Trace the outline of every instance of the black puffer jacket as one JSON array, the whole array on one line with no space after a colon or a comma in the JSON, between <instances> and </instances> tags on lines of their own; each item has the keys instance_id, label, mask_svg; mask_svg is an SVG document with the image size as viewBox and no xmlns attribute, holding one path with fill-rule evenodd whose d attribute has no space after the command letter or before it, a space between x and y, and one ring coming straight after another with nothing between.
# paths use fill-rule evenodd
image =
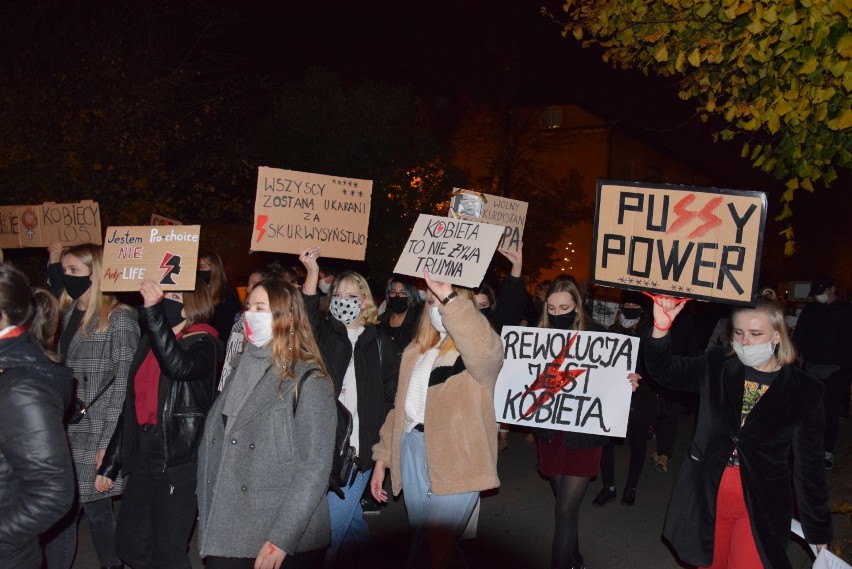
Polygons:
<instances>
[{"instance_id":1,"label":"black puffer jacket","mask_svg":"<svg viewBox=\"0 0 852 569\"><path fill-rule=\"evenodd\" d=\"M373 467L371 448L379 439L379 432L388 412L393 408L398 379L400 358L393 339L377 325L368 325L355 343L354 354L356 385L358 400L360 470L365 471ZM319 295L302 295L312 324L319 349L335 388L335 396L339 397L346 372L353 355L353 349L345 326L334 318L321 318L318 307Z\"/></svg>"},{"instance_id":2,"label":"black puffer jacket","mask_svg":"<svg viewBox=\"0 0 852 569\"><path fill-rule=\"evenodd\" d=\"M0 340L0 566L12 567L11 560L21 561L24 548L39 556L38 535L45 531L69 510L74 500L75 486L73 466L63 424L63 415L70 402L73 377L70 369L49 361L27 333L13 338Z\"/></svg>"},{"instance_id":3,"label":"black puffer jacket","mask_svg":"<svg viewBox=\"0 0 852 569\"><path fill-rule=\"evenodd\" d=\"M158 423L163 426L165 461L164 468L175 484L195 480L198 448L203 433L205 418L213 402L217 371L223 358L224 350L221 342L210 333L214 328L201 324L207 331L190 331L178 341L167 324L161 303L142 309L147 334L142 338L131 366L124 408L121 434L118 427L98 473L114 480L119 470L128 475L139 461L138 430L135 403L135 376L148 353L152 350L161 368L158 390ZM115 437L121 437L122 445L115 444Z\"/></svg>"}]
</instances>

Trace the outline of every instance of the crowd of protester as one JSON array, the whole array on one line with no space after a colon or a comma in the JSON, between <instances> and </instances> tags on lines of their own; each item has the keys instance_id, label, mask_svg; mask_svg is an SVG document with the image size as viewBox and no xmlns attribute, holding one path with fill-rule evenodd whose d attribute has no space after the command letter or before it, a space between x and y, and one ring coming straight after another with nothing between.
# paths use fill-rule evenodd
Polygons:
<instances>
[{"instance_id":1,"label":"crowd of protester","mask_svg":"<svg viewBox=\"0 0 852 569\"><path fill-rule=\"evenodd\" d=\"M142 280L138 294L120 297L101 291L102 247L88 244L65 247L49 245L46 288L32 288L27 275L0 260L0 567L70 569L76 556L78 519L85 515L101 568L190 568L189 543L195 530L201 557L209 568L349 567L359 565L372 539L364 516L379 513L390 494L402 495L412 535L409 556L388 566L429 567L465 566L459 539L476 526L480 493L499 487L497 461L513 427L496 423L493 392L503 362L502 327L523 325L577 332L605 330L642 339L636 370L625 377L633 389L626 437L630 455L620 504L636 505L649 440L655 439L654 470L667 474L683 413L695 417L695 433L679 470L663 533L681 561L701 567L790 567L784 550L794 501L808 541L822 548L832 540L824 469L832 469L840 417L848 413L852 358L851 310L830 278L816 277L804 306L785 305L769 290L720 319L705 350L700 348L689 302L625 290L584 289L570 275L539 283L524 282L522 252L503 253L510 266L500 286L487 282L472 290L433 279L393 275L379 282L344 266L327 263L319 246L308 247L291 263L276 260L248 274L244 303L228 278L227 261L214 251L200 251L195 290L165 291L154 281ZM555 501L551 568L585 568L580 548L580 508L592 479L602 482L591 503L603 507L618 496L614 454L622 439L567 431L535 429L538 469L550 482ZM340 413L352 423L353 471L340 487L328 487Z\"/></svg>"}]
</instances>

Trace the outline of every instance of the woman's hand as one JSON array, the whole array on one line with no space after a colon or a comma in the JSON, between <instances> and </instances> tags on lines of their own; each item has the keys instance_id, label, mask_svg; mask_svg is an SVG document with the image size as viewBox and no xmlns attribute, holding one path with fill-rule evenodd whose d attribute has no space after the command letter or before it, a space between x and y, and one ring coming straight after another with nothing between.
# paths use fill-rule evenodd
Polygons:
<instances>
[{"instance_id":1,"label":"woman's hand","mask_svg":"<svg viewBox=\"0 0 852 569\"><path fill-rule=\"evenodd\" d=\"M653 312L654 324L652 332L652 337L657 338L661 338L668 334L668 331L675 319L685 306L686 302L667 296L654 296Z\"/></svg>"},{"instance_id":2,"label":"woman's hand","mask_svg":"<svg viewBox=\"0 0 852 569\"><path fill-rule=\"evenodd\" d=\"M632 372L627 375L629 381L631 385L632 390L634 393L637 389L641 380L642 379L640 375L634 372Z\"/></svg>"},{"instance_id":3,"label":"woman's hand","mask_svg":"<svg viewBox=\"0 0 852 569\"><path fill-rule=\"evenodd\" d=\"M521 275L523 259L522 251L523 247L523 242L521 241L517 252L512 252L499 250L499 252L511 262L512 267L510 273L511 276L516 277L520 277Z\"/></svg>"},{"instance_id":4,"label":"woman's hand","mask_svg":"<svg viewBox=\"0 0 852 569\"><path fill-rule=\"evenodd\" d=\"M164 293L162 288L158 284L151 280L146 278L141 281L140 288L140 292L143 298L143 306L147 308L152 306L162 301L164 297Z\"/></svg>"},{"instance_id":5,"label":"woman's hand","mask_svg":"<svg viewBox=\"0 0 852 569\"><path fill-rule=\"evenodd\" d=\"M384 490L383 485L385 477L385 462L376 460L370 482L370 488L372 496L380 503L386 503L388 500L387 492Z\"/></svg>"},{"instance_id":6,"label":"woman's hand","mask_svg":"<svg viewBox=\"0 0 852 569\"><path fill-rule=\"evenodd\" d=\"M108 492L112 489L114 485L114 481L106 477L101 475L97 475L94 485L95 489L100 493L104 493Z\"/></svg>"},{"instance_id":7,"label":"woman's hand","mask_svg":"<svg viewBox=\"0 0 852 569\"><path fill-rule=\"evenodd\" d=\"M320 247L314 246L305 248L300 254L299 258L306 270L306 277L302 289L305 294L311 296L317 294L317 286L319 275L319 267L317 261L321 253Z\"/></svg>"},{"instance_id":8,"label":"woman's hand","mask_svg":"<svg viewBox=\"0 0 852 569\"><path fill-rule=\"evenodd\" d=\"M438 301L440 302L453 292L452 285L446 282L436 281L429 276L428 272L424 270L424 279L429 289Z\"/></svg>"},{"instance_id":9,"label":"woman's hand","mask_svg":"<svg viewBox=\"0 0 852 569\"><path fill-rule=\"evenodd\" d=\"M263 545L254 563L254 569L279 569L281 566L286 556L286 552L285 552L267 540Z\"/></svg>"},{"instance_id":10,"label":"woman's hand","mask_svg":"<svg viewBox=\"0 0 852 569\"><path fill-rule=\"evenodd\" d=\"M47 250L49 254L49 263L51 264L60 263L61 261L63 247L62 244L56 241L52 241L47 245Z\"/></svg>"}]
</instances>

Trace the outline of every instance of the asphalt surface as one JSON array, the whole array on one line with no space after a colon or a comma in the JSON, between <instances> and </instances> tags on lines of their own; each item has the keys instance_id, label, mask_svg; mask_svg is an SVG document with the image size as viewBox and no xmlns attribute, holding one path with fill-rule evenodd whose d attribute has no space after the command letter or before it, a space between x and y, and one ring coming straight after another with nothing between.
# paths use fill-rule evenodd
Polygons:
<instances>
[{"instance_id":1,"label":"asphalt surface","mask_svg":"<svg viewBox=\"0 0 852 569\"><path fill-rule=\"evenodd\" d=\"M522 568L549 568L553 528L553 498L549 483L536 472L535 445L526 444L523 432L512 432L508 449L501 452L498 466L502 484L499 489L483 496L476 538L462 543L470 569L511 567ZM693 416L682 418L675 451L668 473L656 472L648 459L638 486L636 503L633 507L620 505L621 486L617 498L601 508L590 503L600 487L599 480L592 481L583 504L580 519L580 547L588 569L668 568L689 567L679 563L660 535L673 483L692 433ZM381 514L366 517L375 541L355 559L347 560L343 567L400 568L405 566L409 537L403 500L391 501ZM826 472L830 486L830 505L837 510L852 502L852 421L842 423L834 469ZM852 516L847 512L833 515L836 537L831 550L852 563ZM80 524L79 548L73 569L99 568L85 519ZM788 550L794 569L811 568L812 558L800 543L791 540ZM626 474L629 449L625 446L616 446L616 480L622 484ZM194 539L189 549L193 569L203 568ZM656 448L652 439L647 446L648 457Z\"/></svg>"}]
</instances>

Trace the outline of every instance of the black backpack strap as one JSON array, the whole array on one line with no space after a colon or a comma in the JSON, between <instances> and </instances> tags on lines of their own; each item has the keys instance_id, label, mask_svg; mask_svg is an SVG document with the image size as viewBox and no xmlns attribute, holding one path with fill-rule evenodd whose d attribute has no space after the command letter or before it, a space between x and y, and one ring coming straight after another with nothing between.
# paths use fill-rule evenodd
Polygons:
<instances>
[{"instance_id":1,"label":"black backpack strap","mask_svg":"<svg viewBox=\"0 0 852 569\"><path fill-rule=\"evenodd\" d=\"M318 371L318 368L308 368L302 375L294 389L294 393L293 414L295 416L297 408L299 398L299 394L305 381L313 372Z\"/></svg>"},{"instance_id":2,"label":"black backpack strap","mask_svg":"<svg viewBox=\"0 0 852 569\"><path fill-rule=\"evenodd\" d=\"M101 387L101 388L90 402L84 407L87 409L91 407L98 401L108 388L112 385L116 378L114 375L106 384Z\"/></svg>"}]
</instances>

